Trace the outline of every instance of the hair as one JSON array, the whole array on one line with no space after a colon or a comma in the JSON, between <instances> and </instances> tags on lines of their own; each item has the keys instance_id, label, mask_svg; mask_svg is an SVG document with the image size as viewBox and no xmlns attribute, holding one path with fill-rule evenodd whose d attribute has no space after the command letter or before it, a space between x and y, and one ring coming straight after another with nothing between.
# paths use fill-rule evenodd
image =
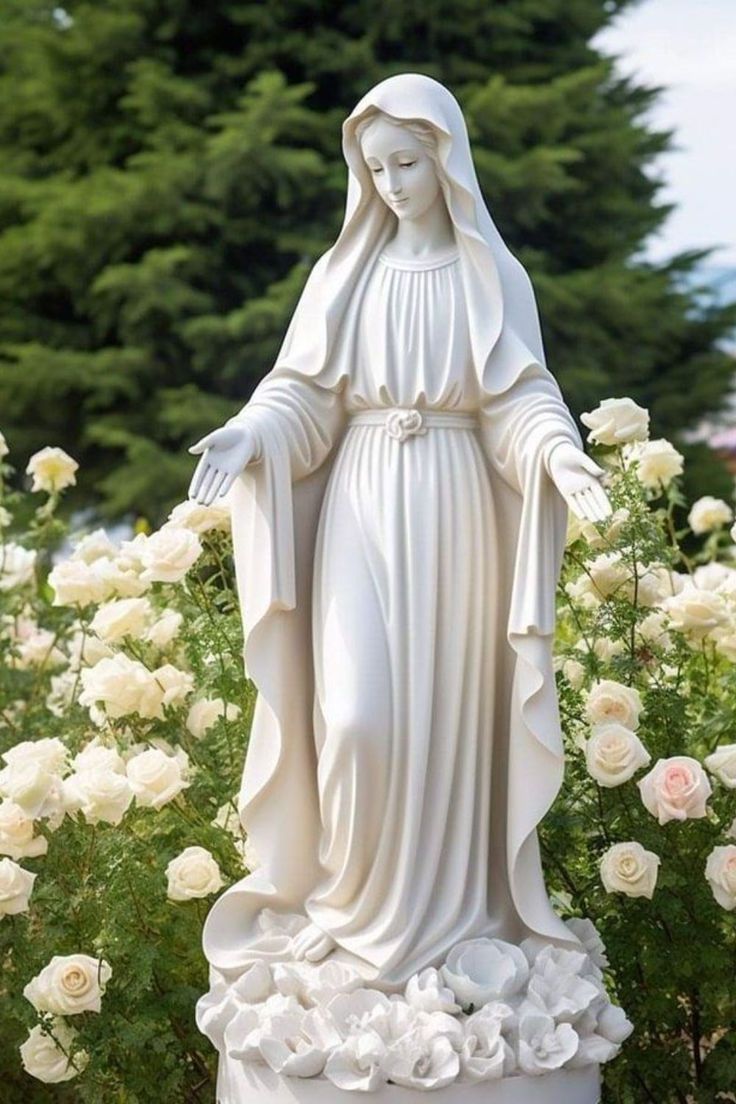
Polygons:
<instances>
[{"instance_id":1,"label":"hair","mask_svg":"<svg viewBox=\"0 0 736 1104\"><path fill-rule=\"evenodd\" d=\"M355 133L359 145L361 145L364 134L372 125L381 119L407 130L421 143L428 155L434 163L437 174L441 182L446 179L439 158L436 133L431 125L420 119L403 119L395 117L372 105L367 111L366 115L356 124Z\"/></svg>"}]
</instances>

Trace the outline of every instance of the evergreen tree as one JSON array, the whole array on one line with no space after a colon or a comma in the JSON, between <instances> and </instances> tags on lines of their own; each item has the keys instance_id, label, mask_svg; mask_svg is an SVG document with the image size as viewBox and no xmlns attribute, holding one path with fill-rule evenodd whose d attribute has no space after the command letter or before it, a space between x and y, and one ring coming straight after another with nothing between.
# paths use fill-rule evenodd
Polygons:
<instances>
[{"instance_id":1,"label":"evergreen tree","mask_svg":"<svg viewBox=\"0 0 736 1104\"><path fill-rule=\"evenodd\" d=\"M194 2L190 0L70 0L63 9L39 0L10 0L0 32L0 402L3 429L20 459L47 443L66 447L85 468L85 480L70 504L93 504L104 518L142 512L156 523L185 493L194 463L185 446L237 410L273 361L306 273L340 228L347 182L339 144L341 120L370 85L396 71L426 72L452 87L465 109L482 186L504 237L530 270L537 289L549 360L575 412L590 408L604 396L629 394L652 410L654 434L670 436L719 406L731 380L732 362L716 345L734 319L734 311L697 300L688 279L703 254L689 253L659 267L637 259L643 241L667 215L647 170L670 139L642 122L656 91L620 77L590 43L627 0L460 0L444 3L291 0Z\"/></svg>"}]
</instances>

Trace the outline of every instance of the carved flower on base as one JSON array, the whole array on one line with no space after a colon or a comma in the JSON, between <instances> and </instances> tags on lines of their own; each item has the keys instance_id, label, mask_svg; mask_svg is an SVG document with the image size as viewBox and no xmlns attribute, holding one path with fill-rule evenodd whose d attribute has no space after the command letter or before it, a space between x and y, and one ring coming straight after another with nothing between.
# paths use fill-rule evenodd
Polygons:
<instances>
[{"instance_id":1,"label":"carved flower on base","mask_svg":"<svg viewBox=\"0 0 736 1104\"><path fill-rule=\"evenodd\" d=\"M578 1049L579 1038L573 1027L567 1023L556 1025L552 1017L541 1012L528 1012L519 1019L519 1064L523 1072L532 1075L541 1075L560 1068L574 1056Z\"/></svg>"},{"instance_id":2,"label":"carved flower on base","mask_svg":"<svg viewBox=\"0 0 736 1104\"><path fill-rule=\"evenodd\" d=\"M527 981L529 969L526 957L519 947L499 939L479 939L460 942L453 948L441 970L442 975L462 1006L473 1005L477 1008L492 1000L505 999L519 991Z\"/></svg>"}]
</instances>

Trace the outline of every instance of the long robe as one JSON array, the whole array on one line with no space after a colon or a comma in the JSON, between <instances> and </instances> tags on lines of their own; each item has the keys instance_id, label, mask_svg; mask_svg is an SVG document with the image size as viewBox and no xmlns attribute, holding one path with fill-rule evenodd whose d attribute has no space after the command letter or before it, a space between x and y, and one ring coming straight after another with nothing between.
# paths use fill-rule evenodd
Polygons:
<instances>
[{"instance_id":1,"label":"long robe","mask_svg":"<svg viewBox=\"0 0 736 1104\"><path fill-rule=\"evenodd\" d=\"M566 506L549 478L546 457L560 439L581 445L575 424L548 370L531 361L501 394L486 393L473 375L459 264L414 272L393 270L379 258L347 309L329 369L318 381L289 367L289 334L281 359L237 418L252 427L260 443L261 460L238 479L231 494L236 567L246 635L245 662L259 694L239 800L240 814L262 864L217 899L206 920L202 944L212 968L213 996L256 959L289 960L288 935L269 925L274 913L306 914L336 938L335 959L357 966L372 986L396 991L418 968L440 964L454 943L479 934L580 946L548 902L535 829L560 787L564 762L551 657L555 586L564 545ZM417 405L476 412L477 430L435 426L399 442L378 427L348 421L361 407Z\"/></svg>"}]
</instances>

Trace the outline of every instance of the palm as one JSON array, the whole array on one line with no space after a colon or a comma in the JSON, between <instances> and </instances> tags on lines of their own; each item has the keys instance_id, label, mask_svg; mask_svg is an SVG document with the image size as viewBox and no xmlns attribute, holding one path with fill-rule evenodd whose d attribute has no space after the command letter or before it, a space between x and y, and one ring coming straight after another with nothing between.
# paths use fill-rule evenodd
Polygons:
<instances>
[{"instance_id":1,"label":"palm","mask_svg":"<svg viewBox=\"0 0 736 1104\"><path fill-rule=\"evenodd\" d=\"M568 506L580 520L599 521L612 514L612 507L607 494L600 482L600 476L603 471L598 464L579 449L570 444L560 444L552 451L549 463L551 477Z\"/></svg>"},{"instance_id":2,"label":"palm","mask_svg":"<svg viewBox=\"0 0 736 1104\"><path fill-rule=\"evenodd\" d=\"M211 432L190 447L189 451L194 454L203 453L192 478L189 489L189 497L204 505L210 505L218 495L222 496L227 493L235 479L254 458L256 446L250 430L242 426L225 426Z\"/></svg>"}]
</instances>

